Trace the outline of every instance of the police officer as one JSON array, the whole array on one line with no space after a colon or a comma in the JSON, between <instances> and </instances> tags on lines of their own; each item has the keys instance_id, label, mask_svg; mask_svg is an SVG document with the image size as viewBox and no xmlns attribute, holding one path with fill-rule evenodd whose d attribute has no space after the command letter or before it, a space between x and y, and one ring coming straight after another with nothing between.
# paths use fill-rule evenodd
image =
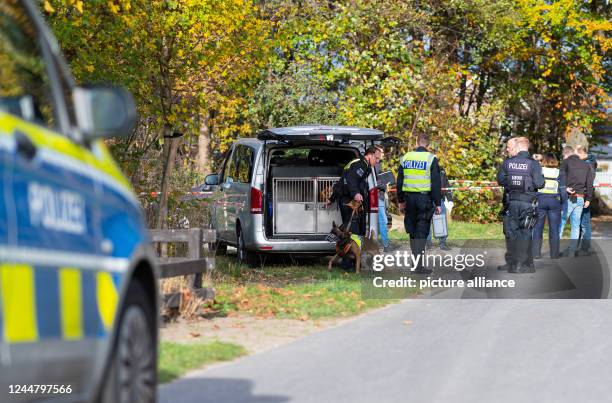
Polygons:
<instances>
[{"instance_id":1,"label":"police officer","mask_svg":"<svg viewBox=\"0 0 612 403\"><path fill-rule=\"evenodd\" d=\"M436 157L426 149L429 145L428 134L420 133L417 139L417 148L413 151L407 152L400 160L397 181L397 196L400 207L400 211L405 213L405 228L410 237L410 245L412 253L415 257L423 254L431 225L431 220L434 213L441 214L441 185L439 165ZM418 265L414 270L415 273L428 274L433 271L423 266L423 258L419 258Z\"/></svg>"},{"instance_id":2,"label":"police officer","mask_svg":"<svg viewBox=\"0 0 612 403\"><path fill-rule=\"evenodd\" d=\"M506 234L510 225L510 216L508 206L508 192L506 188L504 190L502 201L503 205L502 210L500 214L502 219L503 229L503 233ZM498 270L504 271L508 271L513 265L513 260L512 255L510 252L511 248L510 239L508 236L505 236L506 250L504 257L505 257L505 264L498 266ZM517 152L515 148L516 138L511 138L507 141L506 148L506 153L509 159L515 156Z\"/></svg>"},{"instance_id":3,"label":"police officer","mask_svg":"<svg viewBox=\"0 0 612 403\"><path fill-rule=\"evenodd\" d=\"M537 191L538 205L537 209L538 215L538 220L534 229L532 245L533 255L534 259L541 258L541 249L543 241L543 231L546 218L548 217L550 255L551 259L555 259L559 258L560 248L560 241L558 228L560 224L562 205L566 201L567 197L564 174L558 168L558 162L555 156L550 153L546 153L541 160L542 172L545 178L545 186Z\"/></svg>"},{"instance_id":4,"label":"police officer","mask_svg":"<svg viewBox=\"0 0 612 403\"><path fill-rule=\"evenodd\" d=\"M383 153L382 148L375 146L371 146L366 149L363 158L356 159L349 162L344 168L340 181L340 189L339 194L334 193L330 198L328 204L337 200L338 202L344 228L348 227L353 234L362 235L366 235L366 215L369 210L369 187L367 179L373 168L382 158ZM353 209L347 205L352 199L362 203L363 207L358 214L353 214Z\"/></svg>"},{"instance_id":5,"label":"police officer","mask_svg":"<svg viewBox=\"0 0 612 403\"><path fill-rule=\"evenodd\" d=\"M537 200L537 189L544 187L545 181L540 164L529 155L529 140L525 137L519 137L514 141L516 154L512 157L505 160L498 171L497 182L504 187L507 196L508 218L505 234L508 241L510 261L508 272L513 273L519 273L534 272L531 243L533 225L535 225Z\"/></svg>"}]
</instances>

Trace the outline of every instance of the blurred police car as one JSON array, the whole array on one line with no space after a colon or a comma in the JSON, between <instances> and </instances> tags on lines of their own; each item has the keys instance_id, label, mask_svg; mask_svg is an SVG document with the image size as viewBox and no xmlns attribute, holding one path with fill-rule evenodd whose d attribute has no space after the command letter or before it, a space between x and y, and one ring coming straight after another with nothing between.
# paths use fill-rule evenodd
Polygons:
<instances>
[{"instance_id":1,"label":"blurred police car","mask_svg":"<svg viewBox=\"0 0 612 403\"><path fill-rule=\"evenodd\" d=\"M100 138L128 134L133 130L136 118L133 100L127 91L110 87L77 87L55 42L34 4L26 0L1 0L0 5L0 402L44 400L63 401L148 402L156 400L157 282L155 268L147 247L147 236L137 200Z\"/></svg>"}]
</instances>

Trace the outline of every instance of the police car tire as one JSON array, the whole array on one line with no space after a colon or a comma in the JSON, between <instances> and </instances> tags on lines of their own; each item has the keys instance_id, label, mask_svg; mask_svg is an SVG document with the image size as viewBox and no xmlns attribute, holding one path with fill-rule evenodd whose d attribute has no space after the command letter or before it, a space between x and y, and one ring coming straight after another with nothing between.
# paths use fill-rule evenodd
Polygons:
<instances>
[{"instance_id":1,"label":"police car tire","mask_svg":"<svg viewBox=\"0 0 612 403\"><path fill-rule=\"evenodd\" d=\"M135 402L152 403L156 402L157 366L157 350L156 333L153 309L142 285L138 282L132 282L127 292L126 300L117 325L117 334L112 353L110 368L102 390L101 403L128 403ZM136 367L140 371L133 371Z\"/></svg>"},{"instance_id":2,"label":"police car tire","mask_svg":"<svg viewBox=\"0 0 612 403\"><path fill-rule=\"evenodd\" d=\"M240 227L238 227L238 231L237 236L238 240L237 245L237 258L239 263L247 265L250 267L256 267L257 265L258 256L252 252L248 251L245 246L244 237Z\"/></svg>"}]
</instances>

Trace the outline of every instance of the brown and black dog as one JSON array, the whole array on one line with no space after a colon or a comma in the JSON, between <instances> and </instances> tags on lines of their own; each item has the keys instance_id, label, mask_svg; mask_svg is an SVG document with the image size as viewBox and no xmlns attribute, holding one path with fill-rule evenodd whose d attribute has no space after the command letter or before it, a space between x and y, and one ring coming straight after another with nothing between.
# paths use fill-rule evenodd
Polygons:
<instances>
[{"instance_id":1,"label":"brown and black dog","mask_svg":"<svg viewBox=\"0 0 612 403\"><path fill-rule=\"evenodd\" d=\"M364 253L372 256L375 254L379 253L379 247L377 241L371 237L372 232L367 236L361 237L361 247L358 243L358 241L353 238L351 232L347 230L344 230L342 226L338 227L335 222L333 222L332 233L339 239L336 243L336 253L330 260L328 264L328 271L332 271L332 266L340 257L347 256L355 261L355 265L356 273L359 274L361 267L361 257Z\"/></svg>"}]
</instances>

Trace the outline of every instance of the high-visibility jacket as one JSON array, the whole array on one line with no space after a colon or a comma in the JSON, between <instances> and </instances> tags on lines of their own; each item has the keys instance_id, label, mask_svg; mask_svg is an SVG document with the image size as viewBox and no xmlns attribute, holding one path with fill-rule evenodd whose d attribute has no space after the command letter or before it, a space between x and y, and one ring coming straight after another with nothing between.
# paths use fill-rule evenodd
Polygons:
<instances>
[{"instance_id":1,"label":"high-visibility jacket","mask_svg":"<svg viewBox=\"0 0 612 403\"><path fill-rule=\"evenodd\" d=\"M403 178L402 191L407 192L426 192L431 191L431 166L435 157L434 154L424 151L409 151L401 158L400 163L403 169Z\"/></svg>"},{"instance_id":2,"label":"high-visibility jacket","mask_svg":"<svg viewBox=\"0 0 612 403\"><path fill-rule=\"evenodd\" d=\"M356 162L360 161L360 159L358 158L356 159L355 159L349 162L344 166L343 170L344 172L348 171L351 165Z\"/></svg>"},{"instance_id":3,"label":"high-visibility jacket","mask_svg":"<svg viewBox=\"0 0 612 403\"><path fill-rule=\"evenodd\" d=\"M559 176L559 169L555 168L543 167L542 172L545 178L545 184L544 188L538 190L539 193L546 194L559 194L559 184L558 180Z\"/></svg>"}]
</instances>

